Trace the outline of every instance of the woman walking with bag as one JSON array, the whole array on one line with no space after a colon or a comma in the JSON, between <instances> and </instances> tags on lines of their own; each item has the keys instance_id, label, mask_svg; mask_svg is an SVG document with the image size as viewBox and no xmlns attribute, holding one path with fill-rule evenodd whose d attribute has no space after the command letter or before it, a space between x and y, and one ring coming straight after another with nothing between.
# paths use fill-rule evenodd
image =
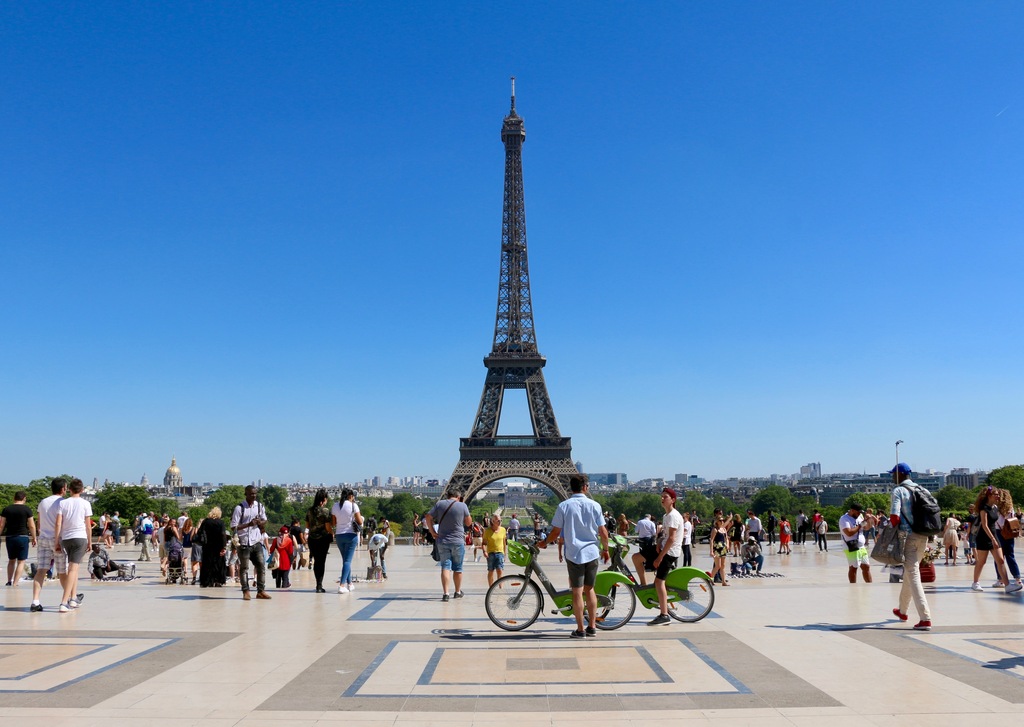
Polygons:
<instances>
[{"instance_id":1,"label":"woman walking with bag","mask_svg":"<svg viewBox=\"0 0 1024 727\"><path fill-rule=\"evenodd\" d=\"M359 531L363 518L355 501L355 492L349 488L344 488L338 503L332 507L331 514L336 543L343 559L343 566L338 593L343 594L353 591L351 579L351 566L359 537Z\"/></svg>"},{"instance_id":2,"label":"woman walking with bag","mask_svg":"<svg viewBox=\"0 0 1024 727\"><path fill-rule=\"evenodd\" d=\"M1013 582L1006 581L1005 590L1008 594L1022 590L1022 586L1019 568L1015 558L1015 541L1020 531L1020 520L1014 516L1014 510L1011 493L1005 489L996 489L996 506L999 512L995 533L1000 544L1009 575L1013 577Z\"/></svg>"},{"instance_id":3,"label":"woman walking with bag","mask_svg":"<svg viewBox=\"0 0 1024 727\"><path fill-rule=\"evenodd\" d=\"M327 507L328 495L325 489L321 488L315 493L313 505L306 512L306 522L308 530L308 543L316 584L316 593L325 593L323 586L326 556L334 539L334 530L331 510Z\"/></svg>"},{"instance_id":4,"label":"woman walking with bag","mask_svg":"<svg viewBox=\"0 0 1024 727\"><path fill-rule=\"evenodd\" d=\"M978 592L983 590L979 580L989 553L993 554L999 579L995 587L1008 584L1002 552L998 539L995 533L997 529L996 524L999 518L999 510L995 503L997 496L996 489L990 486L980 491L975 505L975 509L980 520L980 526L976 538L976 559L971 590Z\"/></svg>"}]
</instances>

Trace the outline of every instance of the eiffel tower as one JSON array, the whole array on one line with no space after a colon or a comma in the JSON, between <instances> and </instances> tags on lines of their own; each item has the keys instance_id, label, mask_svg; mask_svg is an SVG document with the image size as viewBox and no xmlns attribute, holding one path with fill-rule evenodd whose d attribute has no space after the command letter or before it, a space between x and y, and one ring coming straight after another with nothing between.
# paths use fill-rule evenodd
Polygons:
<instances>
[{"instance_id":1,"label":"eiffel tower","mask_svg":"<svg viewBox=\"0 0 1024 727\"><path fill-rule=\"evenodd\" d=\"M545 485L563 500L570 496L569 476L578 472L571 458L571 440L560 433L542 372L547 359L539 353L536 340L529 282L522 159L522 147L526 137L523 119L516 113L514 77L512 77L511 111L504 119L501 136L505 149L505 167L501 251L496 321L492 351L483 359L487 371L483 392L470 436L460 439L460 459L449 482L447 493L458 492L469 502L481 488L499 479L514 477L532 479ZM498 436L498 428L505 389L526 389L533 435Z\"/></svg>"}]
</instances>

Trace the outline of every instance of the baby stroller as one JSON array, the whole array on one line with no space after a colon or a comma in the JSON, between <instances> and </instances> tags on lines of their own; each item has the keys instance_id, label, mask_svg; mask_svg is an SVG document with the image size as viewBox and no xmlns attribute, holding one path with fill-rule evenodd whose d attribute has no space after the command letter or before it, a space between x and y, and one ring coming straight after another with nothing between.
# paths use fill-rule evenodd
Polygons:
<instances>
[{"instance_id":1,"label":"baby stroller","mask_svg":"<svg viewBox=\"0 0 1024 727\"><path fill-rule=\"evenodd\" d=\"M166 580L167 584L179 583L184 586L187 582L187 578L184 569L184 549L180 541L173 539L166 547L168 560Z\"/></svg>"}]
</instances>

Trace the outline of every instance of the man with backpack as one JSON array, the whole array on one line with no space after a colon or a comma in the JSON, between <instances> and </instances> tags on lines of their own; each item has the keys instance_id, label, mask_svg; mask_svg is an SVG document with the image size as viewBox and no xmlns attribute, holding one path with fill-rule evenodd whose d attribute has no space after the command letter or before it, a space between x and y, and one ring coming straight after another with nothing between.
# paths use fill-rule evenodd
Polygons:
<instances>
[{"instance_id":1,"label":"man with backpack","mask_svg":"<svg viewBox=\"0 0 1024 727\"><path fill-rule=\"evenodd\" d=\"M920 572L920 563L926 553L929 536L926 531L931 523L927 500L935 501L928 492L911 480L912 471L908 464L901 462L890 471L895 485L891 496L890 523L901 530L901 534L905 536L904 551L904 575L897 608L893 609L893 614L901 621L908 621L908 606L912 599L921 620L912 628L921 631L930 631L932 627L929 605L924 592ZM937 527L941 528L941 517ZM936 515L939 508L935 505Z\"/></svg>"}]
</instances>

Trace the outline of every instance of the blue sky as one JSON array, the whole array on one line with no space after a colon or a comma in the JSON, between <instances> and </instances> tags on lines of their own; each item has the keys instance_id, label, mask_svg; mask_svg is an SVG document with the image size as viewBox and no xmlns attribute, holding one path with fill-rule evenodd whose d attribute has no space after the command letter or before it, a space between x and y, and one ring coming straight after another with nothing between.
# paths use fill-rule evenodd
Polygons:
<instances>
[{"instance_id":1,"label":"blue sky","mask_svg":"<svg viewBox=\"0 0 1024 727\"><path fill-rule=\"evenodd\" d=\"M392 474L450 475L479 401L493 331L499 253L503 155L499 134L513 74L527 131L524 158L530 262L539 346L558 423L588 471L624 471L636 479L684 472L719 477L791 472L818 460L825 471L877 471L890 466L895 439L915 468L989 468L1021 461L1024 120L1024 11L1018 3L523 3L288 4L269 3L6 3L0 6L0 338L0 483L65 471L101 479L158 479L174 454L187 481L337 481ZM523 411L508 406L502 430L522 433Z\"/></svg>"}]
</instances>

